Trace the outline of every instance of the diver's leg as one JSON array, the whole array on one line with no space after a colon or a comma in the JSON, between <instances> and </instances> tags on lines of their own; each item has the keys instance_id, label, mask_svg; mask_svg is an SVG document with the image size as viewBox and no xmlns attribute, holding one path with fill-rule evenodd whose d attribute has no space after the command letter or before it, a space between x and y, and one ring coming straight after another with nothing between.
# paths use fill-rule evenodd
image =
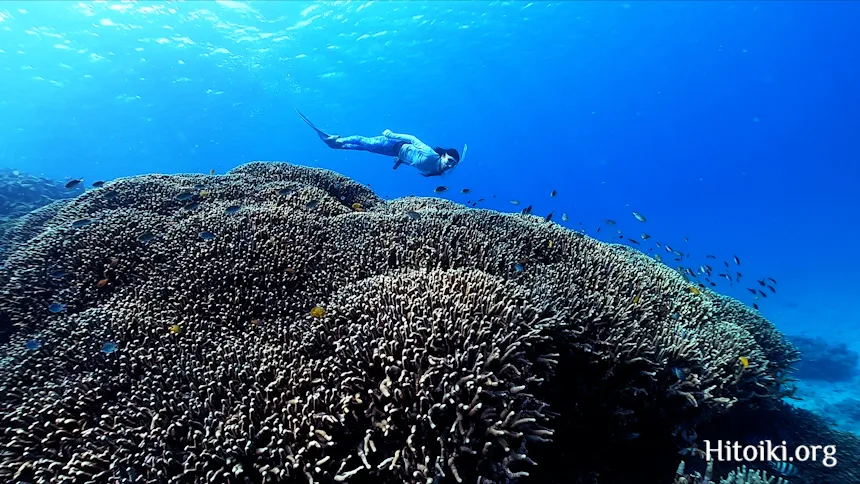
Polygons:
<instances>
[{"instance_id":1,"label":"diver's leg","mask_svg":"<svg viewBox=\"0 0 860 484\"><path fill-rule=\"evenodd\" d=\"M340 149L366 151L377 154L389 156L397 156L402 142L384 136L368 137L353 135L354 136L338 137L323 140L332 148Z\"/></svg>"}]
</instances>

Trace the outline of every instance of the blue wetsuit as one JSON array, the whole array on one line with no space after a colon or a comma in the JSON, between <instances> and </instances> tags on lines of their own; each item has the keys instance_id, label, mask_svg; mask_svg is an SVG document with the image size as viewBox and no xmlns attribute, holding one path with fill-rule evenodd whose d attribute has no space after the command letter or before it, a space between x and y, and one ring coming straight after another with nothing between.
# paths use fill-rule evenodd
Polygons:
<instances>
[{"instance_id":1,"label":"blue wetsuit","mask_svg":"<svg viewBox=\"0 0 860 484\"><path fill-rule=\"evenodd\" d=\"M316 131L320 138L331 148L338 149L367 151L372 153L395 157L395 169L401 164L405 164L415 167L425 176L436 176L442 174L457 164L453 161L443 162L441 156L431 147L412 135L394 133L389 130L385 130L382 136L368 137L356 135L344 136L330 135L318 129L303 115L299 112L303 120Z\"/></svg>"}]
</instances>

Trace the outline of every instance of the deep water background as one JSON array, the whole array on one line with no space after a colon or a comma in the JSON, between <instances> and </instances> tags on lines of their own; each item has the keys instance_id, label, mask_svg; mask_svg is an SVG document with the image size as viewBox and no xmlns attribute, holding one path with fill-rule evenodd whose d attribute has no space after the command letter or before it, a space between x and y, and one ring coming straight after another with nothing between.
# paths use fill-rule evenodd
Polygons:
<instances>
[{"instance_id":1,"label":"deep water background","mask_svg":"<svg viewBox=\"0 0 860 484\"><path fill-rule=\"evenodd\" d=\"M747 287L759 287L754 280L773 276L778 293L758 302L764 315L786 332L819 335L860 347L856 246L860 246L860 122L860 28L860 3L852 2L492 2L251 2L121 3L8 1L0 6L0 167L66 180L79 177L90 181L153 172L223 172L249 160L281 160L333 169L368 184L383 196L432 195L437 184L451 187L444 197L463 202L486 198L478 206L516 212L531 203L539 216L555 211L555 221L606 240L614 239L616 228L640 242L642 231L652 236L638 248L657 251L674 266L670 256L652 243L660 242L692 256L679 264L695 267L709 262L719 274L723 262L738 254L744 279L731 287L721 281L718 290L752 304ZM390 159L370 154L328 150L292 111L298 107L321 128L337 134L379 134L385 129L414 134L432 145L469 146L467 161L443 178L424 178L407 166L393 172ZM632 218L633 209L648 217L644 225ZM601 223L607 218L618 221L614 228Z\"/></svg>"}]
</instances>

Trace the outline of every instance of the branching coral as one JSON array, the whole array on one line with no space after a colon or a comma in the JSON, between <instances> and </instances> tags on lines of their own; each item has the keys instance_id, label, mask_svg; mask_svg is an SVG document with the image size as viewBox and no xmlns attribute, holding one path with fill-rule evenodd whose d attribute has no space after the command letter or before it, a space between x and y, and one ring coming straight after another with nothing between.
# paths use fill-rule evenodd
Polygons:
<instances>
[{"instance_id":1,"label":"branching coral","mask_svg":"<svg viewBox=\"0 0 860 484\"><path fill-rule=\"evenodd\" d=\"M0 420L5 431L0 476L34 482L106 481L113 477L152 482L512 482L530 477L541 482L601 474L604 482L625 482L608 468L619 445L644 445L643 457L662 452L661 465L675 459L677 447L695 445L695 426L744 402L764 402L775 398L765 384L793 362L795 351L768 322L707 290L695 295L677 273L636 253L573 233L535 217L469 209L441 200L408 198L385 203L366 188L328 171L271 163L251 163L222 176L152 175L114 181L57 209L12 249L0 276L0 320L13 324L0 374ZM104 341L117 342L117 352L99 353ZM68 305L58 314L46 310L53 301ZM51 268L62 268L61 278L48 277ZM30 339L41 343L35 351L24 344ZM577 455L558 465L558 456Z\"/></svg>"}]
</instances>

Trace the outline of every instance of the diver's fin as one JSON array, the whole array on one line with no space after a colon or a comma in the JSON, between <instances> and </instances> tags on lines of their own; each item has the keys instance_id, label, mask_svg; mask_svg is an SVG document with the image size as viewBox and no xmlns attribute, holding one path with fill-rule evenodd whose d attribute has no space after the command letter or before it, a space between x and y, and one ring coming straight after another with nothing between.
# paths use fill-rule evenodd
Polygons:
<instances>
[{"instance_id":1,"label":"diver's fin","mask_svg":"<svg viewBox=\"0 0 860 484\"><path fill-rule=\"evenodd\" d=\"M395 170L403 163L399 158L395 157L394 162L393 169Z\"/></svg>"},{"instance_id":2,"label":"diver's fin","mask_svg":"<svg viewBox=\"0 0 860 484\"><path fill-rule=\"evenodd\" d=\"M325 139L329 139L333 137L318 128L304 115L296 108L293 108L296 112L306 124L316 131L320 138Z\"/></svg>"}]
</instances>

